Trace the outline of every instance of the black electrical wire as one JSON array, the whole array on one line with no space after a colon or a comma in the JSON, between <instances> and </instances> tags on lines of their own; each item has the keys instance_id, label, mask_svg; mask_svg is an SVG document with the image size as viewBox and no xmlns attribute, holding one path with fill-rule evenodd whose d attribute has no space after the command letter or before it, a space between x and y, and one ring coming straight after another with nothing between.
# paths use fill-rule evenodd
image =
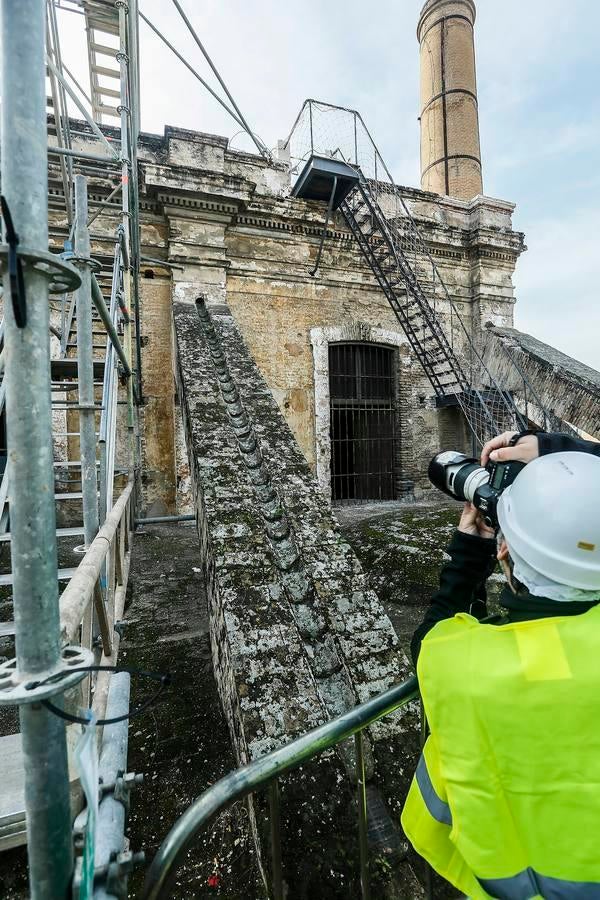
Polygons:
<instances>
[{"instance_id":1,"label":"black electrical wire","mask_svg":"<svg viewBox=\"0 0 600 900\"><path fill-rule=\"evenodd\" d=\"M144 702L126 714L108 719L97 720L94 724L101 726L113 724L129 719L130 720L140 715L156 702L163 692L172 683L170 674L163 674L130 667L99 665L92 666L76 667L70 668L64 672L55 673L43 681L35 682L30 687L37 687L58 682L69 673L76 672L89 673L103 671L110 671L114 673L126 673L150 679L159 682L159 686L156 692ZM85 718L68 713L48 700L40 700L41 704L58 717L72 724L80 724L85 726L90 724L90 720Z\"/></svg>"}]
</instances>

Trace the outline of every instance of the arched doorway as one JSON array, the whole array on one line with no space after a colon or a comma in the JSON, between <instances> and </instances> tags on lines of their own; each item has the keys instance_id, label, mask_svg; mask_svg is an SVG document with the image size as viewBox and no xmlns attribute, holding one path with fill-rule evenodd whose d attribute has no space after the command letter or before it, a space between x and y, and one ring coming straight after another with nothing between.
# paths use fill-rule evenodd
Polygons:
<instances>
[{"instance_id":1,"label":"arched doorway","mask_svg":"<svg viewBox=\"0 0 600 900\"><path fill-rule=\"evenodd\" d=\"M376 344L360 342L329 343L329 388L330 410L331 476L332 502L337 504L391 500L395 499L396 473L396 353L394 348Z\"/></svg>"}]
</instances>

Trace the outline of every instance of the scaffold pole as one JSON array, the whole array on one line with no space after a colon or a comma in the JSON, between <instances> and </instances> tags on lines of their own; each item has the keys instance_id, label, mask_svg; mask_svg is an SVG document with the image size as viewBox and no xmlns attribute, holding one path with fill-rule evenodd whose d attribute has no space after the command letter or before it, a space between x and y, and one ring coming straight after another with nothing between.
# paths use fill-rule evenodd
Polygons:
<instances>
[{"instance_id":1,"label":"scaffold pole","mask_svg":"<svg viewBox=\"0 0 600 900\"><path fill-rule=\"evenodd\" d=\"M6 390L8 456L11 467L10 506L17 666L20 671L39 676L60 664L60 642L51 421L48 283L45 274L31 265L24 266L26 323L15 318L12 301L15 285L4 267ZM2 132L1 163L2 190L19 238L19 248L48 253L48 202L45 67L45 4L44 0L1 0L2 59L1 82L2 104ZM72 868L72 848L65 724L38 703L20 706L29 862L30 896L36 900L67 898Z\"/></svg>"},{"instance_id":2,"label":"scaffold pole","mask_svg":"<svg viewBox=\"0 0 600 900\"><path fill-rule=\"evenodd\" d=\"M76 293L77 326L78 380L81 470L83 503L83 515L85 534L85 548L89 548L98 531L99 523L95 423L92 315L92 284L90 235L87 223L88 215L87 181L84 175L75 174L75 254L82 282Z\"/></svg>"}]
</instances>

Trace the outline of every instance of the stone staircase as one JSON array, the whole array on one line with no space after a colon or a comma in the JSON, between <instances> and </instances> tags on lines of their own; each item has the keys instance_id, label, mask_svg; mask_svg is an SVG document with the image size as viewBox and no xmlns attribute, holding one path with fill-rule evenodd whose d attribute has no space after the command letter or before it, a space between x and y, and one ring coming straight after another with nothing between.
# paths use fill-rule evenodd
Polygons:
<instances>
[{"instance_id":1,"label":"stone staircase","mask_svg":"<svg viewBox=\"0 0 600 900\"><path fill-rule=\"evenodd\" d=\"M410 669L390 621L367 582L357 558L343 537L310 469L226 306L175 302L174 313L178 360L177 377L191 468L204 574L207 586L214 671L238 766L252 760L406 678ZM357 852L355 820L352 811L353 754L343 745L337 754L325 756L282 784L287 821L294 824L295 844L315 848L300 860L292 848L284 849L284 866L291 883L306 885L306 896L336 896L344 857ZM418 753L417 712L411 707L406 713L372 725L365 743L369 786L369 813L387 852L403 854L403 837L398 828L397 805L405 795ZM422 897L421 888L406 861L397 870L402 896ZM264 837L260 808L251 803L251 825L259 851Z\"/></svg>"}]
</instances>

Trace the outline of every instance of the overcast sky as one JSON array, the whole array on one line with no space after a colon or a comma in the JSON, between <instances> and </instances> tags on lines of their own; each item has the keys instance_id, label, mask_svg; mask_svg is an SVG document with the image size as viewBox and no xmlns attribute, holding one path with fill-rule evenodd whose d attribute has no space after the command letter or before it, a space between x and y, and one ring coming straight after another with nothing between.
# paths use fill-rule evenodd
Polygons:
<instances>
[{"instance_id":1,"label":"overcast sky","mask_svg":"<svg viewBox=\"0 0 600 900\"><path fill-rule=\"evenodd\" d=\"M516 325L600 370L600 45L600 3L596 0L477 0L476 45L485 194L515 202L514 226L525 232L528 251L518 263ZM418 61L416 26L422 0L379 0L377 4L346 0L304 0L303 4L272 0L181 0L245 116L270 148L287 135L304 99L310 97L359 109L398 184L419 186ZM232 137L238 128L142 21L141 28L142 128L161 133L165 123ZM211 74L170 0L140 0L140 7L209 81ZM80 17L61 14L64 57L83 78L87 78L81 40L75 39ZM237 135L232 146L250 150L246 135Z\"/></svg>"}]
</instances>

